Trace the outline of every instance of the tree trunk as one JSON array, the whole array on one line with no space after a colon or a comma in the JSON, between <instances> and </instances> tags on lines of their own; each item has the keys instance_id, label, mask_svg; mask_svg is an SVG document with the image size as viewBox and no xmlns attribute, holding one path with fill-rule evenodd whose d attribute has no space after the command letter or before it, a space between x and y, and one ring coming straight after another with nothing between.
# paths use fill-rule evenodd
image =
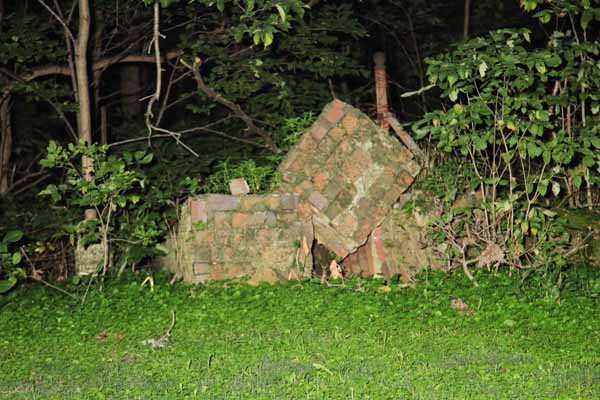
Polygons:
<instances>
[{"instance_id":1,"label":"tree trunk","mask_svg":"<svg viewBox=\"0 0 600 400\"><path fill-rule=\"evenodd\" d=\"M470 10L471 0L464 0L464 9L463 30L463 39L467 39L469 35L470 21Z\"/></svg>"},{"instance_id":2,"label":"tree trunk","mask_svg":"<svg viewBox=\"0 0 600 400\"><path fill-rule=\"evenodd\" d=\"M77 78L77 91L79 103L79 108L77 116L79 139L88 144L92 144L92 125L90 96L89 83L87 54L91 22L89 0L79 0L78 4L79 10L79 19L78 34L75 49L75 66ZM82 165L85 179L91 180L91 168L92 160L84 156ZM89 209L84 212L86 220L97 218L95 210Z\"/></svg>"},{"instance_id":3,"label":"tree trunk","mask_svg":"<svg viewBox=\"0 0 600 400\"><path fill-rule=\"evenodd\" d=\"M13 142L10 110L10 97L7 97L0 106L0 123L1 127L0 148L0 195L3 195L7 193L10 186L10 160L12 149L12 140Z\"/></svg>"},{"instance_id":4,"label":"tree trunk","mask_svg":"<svg viewBox=\"0 0 600 400\"><path fill-rule=\"evenodd\" d=\"M126 64L121 66L119 70L122 99L122 109L126 118L135 118L135 116L142 116L142 106L139 100L141 96L142 86L140 78L140 69L139 65L133 64Z\"/></svg>"}]
</instances>

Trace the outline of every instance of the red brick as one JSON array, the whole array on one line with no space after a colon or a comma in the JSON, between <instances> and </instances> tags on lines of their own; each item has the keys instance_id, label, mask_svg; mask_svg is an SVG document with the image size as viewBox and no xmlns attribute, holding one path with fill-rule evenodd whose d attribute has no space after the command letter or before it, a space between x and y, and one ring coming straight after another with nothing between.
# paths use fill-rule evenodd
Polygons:
<instances>
[{"instance_id":1,"label":"red brick","mask_svg":"<svg viewBox=\"0 0 600 400\"><path fill-rule=\"evenodd\" d=\"M343 217L342 216L337 224L337 231L343 235L347 237L351 237L353 233L356 229L358 225L358 221L357 221L356 217L349 213L346 213Z\"/></svg>"},{"instance_id":2,"label":"red brick","mask_svg":"<svg viewBox=\"0 0 600 400\"><path fill-rule=\"evenodd\" d=\"M350 180L348 181L354 182L365 172L354 160L350 159L348 159L344 164L342 168L342 171L345 177L346 177Z\"/></svg>"},{"instance_id":3,"label":"red brick","mask_svg":"<svg viewBox=\"0 0 600 400\"><path fill-rule=\"evenodd\" d=\"M239 179L234 179L229 181L229 185L231 194L235 196L248 194L250 191L248 184L244 178L237 178Z\"/></svg>"},{"instance_id":4,"label":"red brick","mask_svg":"<svg viewBox=\"0 0 600 400\"><path fill-rule=\"evenodd\" d=\"M284 210L293 210L297 207L298 203L298 197L292 194L286 193L285 193L281 195L280 200L281 208Z\"/></svg>"},{"instance_id":5,"label":"red brick","mask_svg":"<svg viewBox=\"0 0 600 400\"><path fill-rule=\"evenodd\" d=\"M237 212L233 214L232 219L232 227L234 228L238 228L245 227L248 223L250 218L249 215L250 214Z\"/></svg>"},{"instance_id":6,"label":"red brick","mask_svg":"<svg viewBox=\"0 0 600 400\"><path fill-rule=\"evenodd\" d=\"M193 269L194 275L207 275L207 278L210 271L210 267L209 263L203 262L194 262L193 265Z\"/></svg>"},{"instance_id":7,"label":"red brick","mask_svg":"<svg viewBox=\"0 0 600 400\"><path fill-rule=\"evenodd\" d=\"M195 200L193 198L190 202L191 216L191 220L192 224L199 223L197 222L207 223L208 219L208 215L206 202L202 200Z\"/></svg>"},{"instance_id":8,"label":"red brick","mask_svg":"<svg viewBox=\"0 0 600 400\"><path fill-rule=\"evenodd\" d=\"M236 252L235 249L234 249L230 247L226 247L223 251L223 261L227 263L228 262L230 262L234 260Z\"/></svg>"},{"instance_id":9,"label":"red brick","mask_svg":"<svg viewBox=\"0 0 600 400\"><path fill-rule=\"evenodd\" d=\"M413 183L414 179L410 174L405 171L401 171L400 176L399 174L398 182L403 186L405 190Z\"/></svg>"},{"instance_id":10,"label":"red brick","mask_svg":"<svg viewBox=\"0 0 600 400\"><path fill-rule=\"evenodd\" d=\"M329 129L329 127L323 124L318 124L313 128L312 133L313 137L318 140L321 140L327 133Z\"/></svg>"},{"instance_id":11,"label":"red brick","mask_svg":"<svg viewBox=\"0 0 600 400\"><path fill-rule=\"evenodd\" d=\"M214 216L214 225L216 229L225 229L230 228L230 225L227 217L227 213L223 212L216 212Z\"/></svg>"},{"instance_id":12,"label":"red brick","mask_svg":"<svg viewBox=\"0 0 600 400\"><path fill-rule=\"evenodd\" d=\"M382 263L385 261L385 253L384 242L383 231L381 227L379 227L374 229L371 235L371 238L373 242L375 250L375 254L378 260Z\"/></svg>"},{"instance_id":13,"label":"red brick","mask_svg":"<svg viewBox=\"0 0 600 400\"><path fill-rule=\"evenodd\" d=\"M248 221L247 220L248 225L259 226L264 225L266 221L266 212L260 211L261 212L256 212L250 215Z\"/></svg>"},{"instance_id":14,"label":"red brick","mask_svg":"<svg viewBox=\"0 0 600 400\"><path fill-rule=\"evenodd\" d=\"M351 160L360 168L364 171L368 170L373 167L373 162L369 154L363 150L358 147L351 156Z\"/></svg>"},{"instance_id":15,"label":"red brick","mask_svg":"<svg viewBox=\"0 0 600 400\"><path fill-rule=\"evenodd\" d=\"M343 111L344 103L338 100L335 100L327 114L325 115L325 119L331 123L332 124L337 124L344 115L344 109Z\"/></svg>"},{"instance_id":16,"label":"red brick","mask_svg":"<svg viewBox=\"0 0 600 400\"><path fill-rule=\"evenodd\" d=\"M316 189L320 192L324 190L326 186L329 181L329 177L326 173L322 172L319 172L313 176L312 180L314 184Z\"/></svg>"}]
</instances>

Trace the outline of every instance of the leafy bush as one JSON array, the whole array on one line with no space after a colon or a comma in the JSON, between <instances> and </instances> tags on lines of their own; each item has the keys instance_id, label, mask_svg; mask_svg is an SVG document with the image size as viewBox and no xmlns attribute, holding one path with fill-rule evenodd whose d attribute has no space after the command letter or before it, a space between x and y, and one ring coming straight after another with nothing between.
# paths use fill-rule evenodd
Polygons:
<instances>
[{"instance_id":1,"label":"leafy bush","mask_svg":"<svg viewBox=\"0 0 600 400\"><path fill-rule=\"evenodd\" d=\"M66 176L64 183L48 185L39 195L49 196L54 203L62 203L71 208L80 209L82 216L84 210L91 209L96 212L97 218L79 222L72 222L62 226L73 244L77 237L81 244L102 243L104 250L103 271L105 272L110 262L109 257L111 253L120 255L119 265L137 264L145 257L161 253L160 242L166 231L166 227L161 210L168 203L168 199L163 193L149 190L145 177L140 168L152 161L154 155L141 151L132 153L124 152L121 157L109 155L107 146L81 144L77 145L70 144L65 148L53 142L49 143L47 157L39 163L44 167L64 170ZM91 160L90 173L87 179L82 164L84 156Z\"/></svg>"},{"instance_id":2,"label":"leafy bush","mask_svg":"<svg viewBox=\"0 0 600 400\"><path fill-rule=\"evenodd\" d=\"M529 29L499 30L456 46L452 52L428 61L428 80L440 89L450 104L447 108L429 113L412 127L418 138L428 137L434 140L439 151L461 157L469 163L470 176L465 180L476 193L475 200L466 207L448 207L436 226L440 238L448 243L450 258L467 270L467 264L477 262L478 266L506 265L522 268L542 266L560 268L566 264L566 257L577 249L569 248L569 234L550 206L563 200L579 205L582 193L588 208L594 204L594 192L600 181L600 126L597 122L600 105L600 72L595 61L600 50L600 41L586 41L591 22L590 15L600 15L600 7L593 8L585 2L575 5L560 1L535 15L544 22L548 22L548 15L569 21L579 17L579 26L570 23L567 28L553 32L546 45L538 48L533 46ZM527 10L534 10L542 1L522 2ZM456 199L446 197L448 205Z\"/></svg>"},{"instance_id":3,"label":"leafy bush","mask_svg":"<svg viewBox=\"0 0 600 400\"><path fill-rule=\"evenodd\" d=\"M19 249L16 245L23 238L23 232L19 230L11 230L4 234L0 243L0 294L7 292L9 290L17 284L19 278L24 278L26 275L21 265L22 257Z\"/></svg>"}]
</instances>

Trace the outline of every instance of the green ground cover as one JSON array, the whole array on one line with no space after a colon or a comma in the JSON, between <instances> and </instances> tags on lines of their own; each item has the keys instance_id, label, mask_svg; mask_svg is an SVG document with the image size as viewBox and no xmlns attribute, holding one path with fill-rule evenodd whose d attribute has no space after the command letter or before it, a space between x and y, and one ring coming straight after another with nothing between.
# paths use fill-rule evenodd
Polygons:
<instances>
[{"instance_id":1,"label":"green ground cover","mask_svg":"<svg viewBox=\"0 0 600 400\"><path fill-rule=\"evenodd\" d=\"M254 288L234 283L207 286L171 285L160 279L153 291L140 285L140 277L124 282L107 284L102 292L92 289L82 309L79 301L44 287L23 287L0 299L0 399L451 399L600 399L600 321L597 287L600 277L587 277L581 288L563 290L559 299L556 292L525 289L504 276L478 276L480 287L475 288L461 275L424 274L414 289L395 286L386 293L379 281L349 281L342 287L327 287L312 281ZM170 325L172 309L177 315L170 341L161 350L142 343L146 339L161 336ZM459 298L469 305L469 311L461 312L449 307L453 298ZM81 294L85 286L67 288Z\"/></svg>"}]
</instances>

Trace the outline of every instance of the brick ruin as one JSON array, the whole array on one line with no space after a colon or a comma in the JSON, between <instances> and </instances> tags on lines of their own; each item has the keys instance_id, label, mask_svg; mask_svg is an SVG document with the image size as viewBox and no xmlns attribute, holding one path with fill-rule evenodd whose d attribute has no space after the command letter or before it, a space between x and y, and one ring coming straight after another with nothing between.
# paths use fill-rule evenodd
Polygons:
<instances>
[{"instance_id":1,"label":"brick ruin","mask_svg":"<svg viewBox=\"0 0 600 400\"><path fill-rule=\"evenodd\" d=\"M336 99L326 106L319 118L292 149L279 167L281 182L277 192L263 195L248 195L244 182L231 182L232 195L209 194L191 198L182 210L178 229L166 243L171 252L162 261L167 268L191 282L248 277L254 282L309 277L313 271L312 243L320 243L344 261L346 271L364 276L399 273L405 275L423 266L416 263L434 263L417 242L421 227L414 226L411 218L394 210L394 206L411 185L421 169L413 154L395 137L383 130L359 110ZM403 255L403 249L415 254Z\"/></svg>"}]
</instances>

